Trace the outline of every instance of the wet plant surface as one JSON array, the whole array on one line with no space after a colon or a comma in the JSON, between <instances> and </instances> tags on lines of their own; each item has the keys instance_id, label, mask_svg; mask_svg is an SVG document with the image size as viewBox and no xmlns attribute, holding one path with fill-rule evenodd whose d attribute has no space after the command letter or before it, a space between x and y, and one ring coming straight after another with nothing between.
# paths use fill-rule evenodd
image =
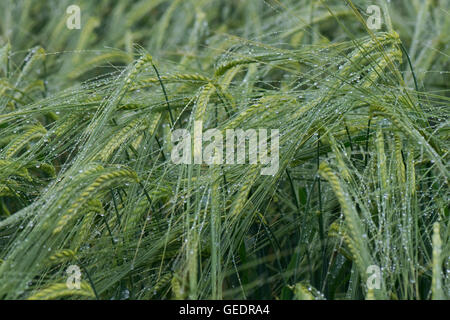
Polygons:
<instances>
[{"instance_id":1,"label":"wet plant surface","mask_svg":"<svg viewBox=\"0 0 450 320\"><path fill-rule=\"evenodd\" d=\"M4 299L416 299L445 299L450 297L448 144L449 138L449 0L397 1L225 0L53 1L1 0L0 29L0 297ZM195 121L202 121L204 129L279 129L279 168L274 174L261 175L262 164L174 164L171 134L176 128L193 132ZM74 4L80 8L80 29L68 28L66 8ZM375 4L381 9L381 26L375 29L366 8Z\"/></svg>"}]
</instances>

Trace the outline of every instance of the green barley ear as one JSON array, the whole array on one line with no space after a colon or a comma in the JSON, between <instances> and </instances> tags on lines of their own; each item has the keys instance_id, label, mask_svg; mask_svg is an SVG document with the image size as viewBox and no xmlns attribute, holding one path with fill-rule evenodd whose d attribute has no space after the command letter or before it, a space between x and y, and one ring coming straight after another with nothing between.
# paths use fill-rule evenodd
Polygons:
<instances>
[{"instance_id":1,"label":"green barley ear","mask_svg":"<svg viewBox=\"0 0 450 320\"><path fill-rule=\"evenodd\" d=\"M203 121L207 119L205 119L206 111L209 101L211 95L215 92L215 88L212 84L208 83L202 89L199 95L198 99L196 103L195 115L194 116L195 121Z\"/></svg>"},{"instance_id":2,"label":"green barley ear","mask_svg":"<svg viewBox=\"0 0 450 320\"><path fill-rule=\"evenodd\" d=\"M324 179L328 181L335 195L338 200L345 218L345 224L347 228L348 236L348 245L352 254L353 260L356 264L360 275L364 282L367 280L367 276L366 271L369 266L373 264L371 255L367 243L367 235L364 230L364 226L347 190L347 186L343 179L340 179L325 162L321 162L319 168L319 173ZM379 294L382 296L383 292Z\"/></svg>"},{"instance_id":3,"label":"green barley ear","mask_svg":"<svg viewBox=\"0 0 450 320\"><path fill-rule=\"evenodd\" d=\"M138 132L143 131L146 127L146 125L142 123L142 119L135 119L127 124L125 127L118 131L111 137L109 141L99 153L95 158L105 163L115 151L117 149L127 140L131 137L136 136Z\"/></svg>"},{"instance_id":4,"label":"green barley ear","mask_svg":"<svg viewBox=\"0 0 450 320\"><path fill-rule=\"evenodd\" d=\"M42 137L48 132L43 126L39 125L30 128L20 136L13 140L7 147L5 151L5 158L7 159L11 158L17 154L24 147L31 141Z\"/></svg>"},{"instance_id":5,"label":"green barley ear","mask_svg":"<svg viewBox=\"0 0 450 320\"><path fill-rule=\"evenodd\" d=\"M1 181L5 178L13 176L21 177L27 180L27 181L31 181L33 180L28 169L21 164L21 163L17 161L12 159L6 160L0 159L0 181Z\"/></svg>"},{"instance_id":6,"label":"green barley ear","mask_svg":"<svg viewBox=\"0 0 450 320\"><path fill-rule=\"evenodd\" d=\"M367 290L366 299L367 300L376 300L374 293L374 289L371 288Z\"/></svg>"},{"instance_id":7,"label":"green barley ear","mask_svg":"<svg viewBox=\"0 0 450 320\"><path fill-rule=\"evenodd\" d=\"M253 165L248 174L249 183L244 183L240 189L239 189L236 200L233 204L231 212L229 216L232 219L237 219L243 212L243 210L248 202L248 196L250 192L253 183L259 174L260 169L258 165Z\"/></svg>"},{"instance_id":8,"label":"green barley ear","mask_svg":"<svg viewBox=\"0 0 450 320\"><path fill-rule=\"evenodd\" d=\"M98 194L104 192L109 189L112 185L130 183L139 181L138 180L137 174L131 170L126 168L117 168L109 170L99 175L91 184L84 188L78 198L73 199L72 203L70 206L58 220L56 227L53 231L53 234L57 234L61 232L67 224L82 212L83 207Z\"/></svg>"},{"instance_id":9,"label":"green barley ear","mask_svg":"<svg viewBox=\"0 0 450 320\"><path fill-rule=\"evenodd\" d=\"M72 250L68 249L64 249L57 252L49 258L49 262L53 264L58 264L72 261L72 260L76 259L76 252Z\"/></svg>"},{"instance_id":10,"label":"green barley ear","mask_svg":"<svg viewBox=\"0 0 450 320\"><path fill-rule=\"evenodd\" d=\"M15 83L15 87L19 86L21 83L24 77L26 77L36 64L41 60L45 60L46 57L44 49L38 46L30 50L30 52L25 59L25 64L22 69Z\"/></svg>"},{"instance_id":11,"label":"green barley ear","mask_svg":"<svg viewBox=\"0 0 450 320\"><path fill-rule=\"evenodd\" d=\"M80 282L80 289L69 289L66 283L57 283L50 286L35 293L27 299L29 300L51 300L70 297L81 297L85 299L88 298L95 298L95 295L89 283L85 282Z\"/></svg>"},{"instance_id":12,"label":"green barley ear","mask_svg":"<svg viewBox=\"0 0 450 320\"><path fill-rule=\"evenodd\" d=\"M160 76L160 80L167 82L179 82L183 83L185 82L202 84L211 82L212 80L207 77L198 74L178 73L176 74ZM152 86L160 81L159 80L158 77L148 77L150 78L136 79L136 85L131 88L130 87L130 91L135 91L144 88ZM149 63L151 63L152 59L148 58Z\"/></svg>"},{"instance_id":13,"label":"green barley ear","mask_svg":"<svg viewBox=\"0 0 450 320\"><path fill-rule=\"evenodd\" d=\"M328 236L330 238L337 238L340 242L344 242L339 247L339 253L343 255L346 258L351 261L353 259L351 253L347 247L344 246L350 244L350 240L344 227L340 225L338 221L334 221L329 227Z\"/></svg>"},{"instance_id":14,"label":"green barley ear","mask_svg":"<svg viewBox=\"0 0 450 320\"><path fill-rule=\"evenodd\" d=\"M173 298L176 300L181 300L185 299L186 295L186 293L180 282L180 281L177 275L172 276L171 285L173 296Z\"/></svg>"},{"instance_id":15,"label":"green barley ear","mask_svg":"<svg viewBox=\"0 0 450 320\"><path fill-rule=\"evenodd\" d=\"M435 222L433 226L433 230L432 241L433 245L432 256L432 300L444 300L445 298L442 281L442 241L440 235L440 226L439 222Z\"/></svg>"},{"instance_id":16,"label":"green barley ear","mask_svg":"<svg viewBox=\"0 0 450 320\"><path fill-rule=\"evenodd\" d=\"M155 295L158 291L164 287L169 283L170 283L173 278L173 274L170 272L169 272L160 277L160 278L155 285L153 289L153 293L151 294Z\"/></svg>"},{"instance_id":17,"label":"green barley ear","mask_svg":"<svg viewBox=\"0 0 450 320\"><path fill-rule=\"evenodd\" d=\"M318 290L311 285L308 281L305 281L298 283L294 286L293 287L294 295L296 300L323 300L325 299L323 294Z\"/></svg>"}]
</instances>

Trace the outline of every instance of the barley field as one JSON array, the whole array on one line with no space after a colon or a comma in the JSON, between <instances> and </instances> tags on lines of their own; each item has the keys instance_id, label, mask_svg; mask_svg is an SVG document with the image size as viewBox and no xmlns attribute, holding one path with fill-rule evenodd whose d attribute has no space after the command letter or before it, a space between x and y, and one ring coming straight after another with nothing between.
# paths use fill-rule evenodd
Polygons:
<instances>
[{"instance_id":1,"label":"barley field","mask_svg":"<svg viewBox=\"0 0 450 320\"><path fill-rule=\"evenodd\" d=\"M103 0L0 0L0 299L160 299L357 300L365 299L420 300L450 298L449 186L450 42L450 0L147 0L125 1ZM238 145L230 145L224 136L243 132L244 153L239 161Z\"/></svg>"}]
</instances>

